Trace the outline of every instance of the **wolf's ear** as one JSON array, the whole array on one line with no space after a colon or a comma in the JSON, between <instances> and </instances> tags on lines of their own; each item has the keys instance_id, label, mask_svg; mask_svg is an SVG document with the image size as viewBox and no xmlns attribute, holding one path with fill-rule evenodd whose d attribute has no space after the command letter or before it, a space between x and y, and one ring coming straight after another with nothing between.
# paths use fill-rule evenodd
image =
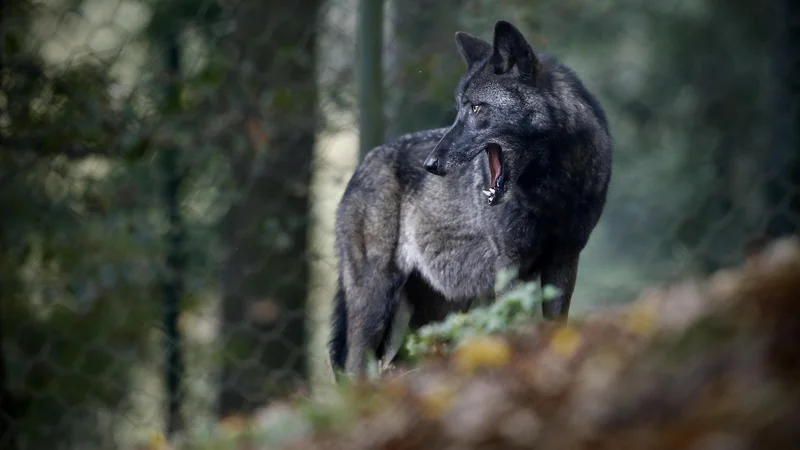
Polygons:
<instances>
[{"instance_id":1,"label":"wolf's ear","mask_svg":"<svg viewBox=\"0 0 800 450\"><path fill-rule=\"evenodd\" d=\"M539 68L539 62L532 49L518 29L508 22L500 20L495 24L494 35L493 52L491 62L494 66L494 70L496 74L502 74L507 73L515 68L520 76L524 78L533 78Z\"/></svg>"},{"instance_id":2,"label":"wolf's ear","mask_svg":"<svg viewBox=\"0 0 800 450\"><path fill-rule=\"evenodd\" d=\"M469 71L478 62L490 56L492 51L492 45L488 42L480 38L464 32L458 31L455 35L456 44L463 59L466 63Z\"/></svg>"}]
</instances>

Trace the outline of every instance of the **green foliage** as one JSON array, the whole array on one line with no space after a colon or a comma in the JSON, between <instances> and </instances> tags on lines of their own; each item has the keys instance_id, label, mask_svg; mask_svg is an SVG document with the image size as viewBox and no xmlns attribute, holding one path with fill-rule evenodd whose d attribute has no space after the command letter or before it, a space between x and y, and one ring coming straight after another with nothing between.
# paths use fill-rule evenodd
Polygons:
<instances>
[{"instance_id":1,"label":"green foliage","mask_svg":"<svg viewBox=\"0 0 800 450\"><path fill-rule=\"evenodd\" d=\"M152 162L152 115L135 100L112 95L117 79L107 65L77 59L67 66L54 66L26 45L30 25L36 22L36 10L25 1L3 19L14 26L4 27L4 68L0 74L0 187L0 213L4 218L0 233L0 288L7 387L27 406L13 418L25 448L56 448L97 444L113 438L114 425L124 420L138 369L159 354L153 346L162 314L165 221L161 202L163 178L160 167ZM187 273L187 311L197 304L201 293L208 293L209 276L194 268ZM178 128L158 113L160 131L169 136L180 137ZM199 236L207 249L210 243L203 226L193 227L192 238ZM209 254L195 260L202 269Z\"/></svg>"},{"instance_id":2,"label":"green foliage","mask_svg":"<svg viewBox=\"0 0 800 450\"><path fill-rule=\"evenodd\" d=\"M507 332L529 321L538 314L542 302L551 300L559 294L555 287L546 284L541 290L537 281L523 282L517 280L517 271L513 269L500 270L497 275L495 291L501 293L496 301L487 306L477 307L465 313L453 313L448 315L444 321L429 324L407 335L404 346L409 357L416 358L429 352L441 345L455 345L466 338L477 335Z\"/></svg>"},{"instance_id":3,"label":"green foliage","mask_svg":"<svg viewBox=\"0 0 800 450\"><path fill-rule=\"evenodd\" d=\"M18 418L22 437L37 448L52 448L52 442L89 441L98 431L95 412L122 404L129 394L131 369L146 354L148 337L160 314L160 237L156 223L145 220L154 207L147 205L147 188L131 165L131 170L103 158L76 160L41 146L38 150L20 149L0 176L5 182L0 198L0 213L7 218L2 229L3 314L9 387L28 399L25 416ZM63 141L85 142L77 131L64 131ZM54 123L65 119L57 112L49 111ZM25 134L27 129L16 125L16 137Z\"/></svg>"}]
</instances>

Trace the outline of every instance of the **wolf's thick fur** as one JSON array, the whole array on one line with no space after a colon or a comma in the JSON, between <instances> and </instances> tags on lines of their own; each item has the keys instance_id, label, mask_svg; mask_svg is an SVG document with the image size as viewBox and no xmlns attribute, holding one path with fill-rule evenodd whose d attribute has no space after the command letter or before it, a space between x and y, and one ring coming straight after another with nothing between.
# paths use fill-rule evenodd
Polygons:
<instances>
[{"instance_id":1,"label":"wolf's thick fur","mask_svg":"<svg viewBox=\"0 0 800 450\"><path fill-rule=\"evenodd\" d=\"M549 56L533 51L519 31L508 22L498 21L495 27L493 44L463 32L456 33L456 44L468 68L456 91L457 117L453 126L403 135L371 151L351 178L336 213L336 248L339 265L339 284L335 302L330 352L333 366L355 377L363 371L366 351L375 351L378 358L390 359L397 350L397 342L389 342L393 327L416 327L493 299L496 270L511 266L518 267L521 280L536 280L559 287L560 297L543 305L543 315L548 319L566 320L576 279L579 257L602 213L611 174L612 142L603 110L573 71ZM410 322L395 318L398 308L410 308Z\"/></svg>"}]
</instances>

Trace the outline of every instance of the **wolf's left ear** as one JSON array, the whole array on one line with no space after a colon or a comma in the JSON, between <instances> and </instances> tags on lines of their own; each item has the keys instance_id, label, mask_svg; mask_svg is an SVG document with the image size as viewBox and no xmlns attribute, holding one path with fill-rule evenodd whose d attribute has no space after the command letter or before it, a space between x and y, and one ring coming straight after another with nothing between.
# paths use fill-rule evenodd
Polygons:
<instances>
[{"instance_id":1,"label":"wolf's left ear","mask_svg":"<svg viewBox=\"0 0 800 450\"><path fill-rule=\"evenodd\" d=\"M492 44L480 38L465 32L459 31L455 33L455 38L457 46L462 57L466 63L469 71L478 62L490 56L492 52Z\"/></svg>"},{"instance_id":2,"label":"wolf's left ear","mask_svg":"<svg viewBox=\"0 0 800 450\"><path fill-rule=\"evenodd\" d=\"M534 52L521 33L518 29L508 22L500 20L495 24L493 50L491 62L494 66L494 70L496 74L504 74L516 68L519 75L524 78L533 78L539 69L539 62Z\"/></svg>"}]
</instances>

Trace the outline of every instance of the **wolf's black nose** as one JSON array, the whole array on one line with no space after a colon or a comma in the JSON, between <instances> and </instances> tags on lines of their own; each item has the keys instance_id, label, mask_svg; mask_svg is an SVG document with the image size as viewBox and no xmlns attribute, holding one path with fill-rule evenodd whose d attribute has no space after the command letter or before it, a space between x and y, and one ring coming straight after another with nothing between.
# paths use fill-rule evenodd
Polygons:
<instances>
[{"instance_id":1,"label":"wolf's black nose","mask_svg":"<svg viewBox=\"0 0 800 450\"><path fill-rule=\"evenodd\" d=\"M439 162L437 158L432 157L428 157L425 161L423 165L426 170L432 174L436 175L440 175L439 170Z\"/></svg>"}]
</instances>

